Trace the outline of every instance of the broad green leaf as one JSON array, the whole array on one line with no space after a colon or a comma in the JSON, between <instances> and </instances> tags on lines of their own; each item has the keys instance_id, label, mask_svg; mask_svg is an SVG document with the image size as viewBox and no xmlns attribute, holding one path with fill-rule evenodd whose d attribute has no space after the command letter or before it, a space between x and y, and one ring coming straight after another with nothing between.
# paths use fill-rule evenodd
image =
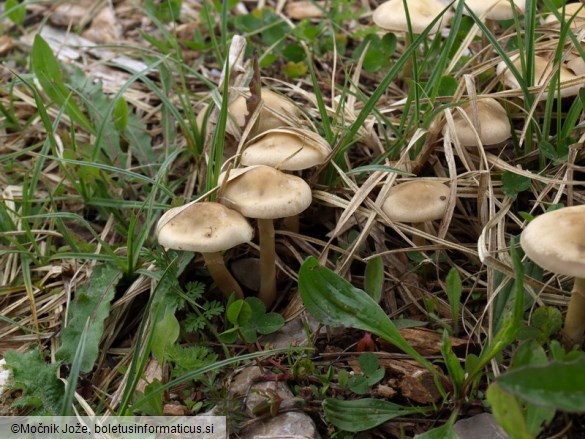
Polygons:
<instances>
[{"instance_id":1,"label":"broad green leaf","mask_svg":"<svg viewBox=\"0 0 585 439\"><path fill-rule=\"evenodd\" d=\"M449 272L446 279L447 294L452 314L454 334L458 332L460 308L460 301L462 289L462 283L459 274L458 270L456 268L452 268Z\"/></svg>"},{"instance_id":2,"label":"broad green leaf","mask_svg":"<svg viewBox=\"0 0 585 439\"><path fill-rule=\"evenodd\" d=\"M450 377L455 390L455 397L457 398L461 396L463 385L465 378L465 372L462 367L457 356L453 353L451 340L446 330L443 333L443 337L441 347L441 352Z\"/></svg>"},{"instance_id":3,"label":"broad green leaf","mask_svg":"<svg viewBox=\"0 0 585 439\"><path fill-rule=\"evenodd\" d=\"M458 85L458 81L454 77L450 76L442 76L439 82L438 87L438 96L453 96L457 89Z\"/></svg>"},{"instance_id":4,"label":"broad green leaf","mask_svg":"<svg viewBox=\"0 0 585 439\"><path fill-rule=\"evenodd\" d=\"M243 300L239 299L230 304L228 307L226 314L228 321L234 325L245 325L249 321L252 316L252 308L248 303Z\"/></svg>"},{"instance_id":5,"label":"broad green leaf","mask_svg":"<svg viewBox=\"0 0 585 439\"><path fill-rule=\"evenodd\" d=\"M531 439L534 437L529 433L521 406L515 397L503 389L496 383L492 383L488 388L486 394L487 398L490 403L494 417L500 426L509 434L512 439Z\"/></svg>"},{"instance_id":6,"label":"broad green leaf","mask_svg":"<svg viewBox=\"0 0 585 439\"><path fill-rule=\"evenodd\" d=\"M99 354L99 344L103 334L105 320L109 314L111 302L114 296L116 286L121 276L119 268L112 265L98 265L93 270L91 278L78 289L74 300L70 306L68 316L68 325L63 329L61 337L61 345L55 357L68 363L72 363L87 322L89 321L81 366L83 372L90 372Z\"/></svg>"},{"instance_id":7,"label":"broad green leaf","mask_svg":"<svg viewBox=\"0 0 585 439\"><path fill-rule=\"evenodd\" d=\"M418 407L404 407L387 401L376 399L367 398L356 400L347 400L327 399L323 402L323 406L326 419L333 425L338 428L345 431L356 432L367 430L375 427L396 417L419 413L424 413L426 409Z\"/></svg>"},{"instance_id":8,"label":"broad green leaf","mask_svg":"<svg viewBox=\"0 0 585 439\"><path fill-rule=\"evenodd\" d=\"M585 356L570 362L553 361L547 364L521 367L513 370L499 377L497 382L501 388L517 396L530 403L535 405L554 408L570 412L585 412Z\"/></svg>"},{"instance_id":9,"label":"broad green leaf","mask_svg":"<svg viewBox=\"0 0 585 439\"><path fill-rule=\"evenodd\" d=\"M459 437L452 429L455 422L457 418L458 412L454 410L448 421L443 425L416 436L417 439L459 439Z\"/></svg>"},{"instance_id":10,"label":"broad green leaf","mask_svg":"<svg viewBox=\"0 0 585 439\"><path fill-rule=\"evenodd\" d=\"M180 331L180 325L175 315L174 307L166 307L165 314L161 320L157 321L154 327L151 344L151 349L153 354L160 364L164 364L167 350L177 341Z\"/></svg>"},{"instance_id":11,"label":"broad green leaf","mask_svg":"<svg viewBox=\"0 0 585 439\"><path fill-rule=\"evenodd\" d=\"M378 370L379 362L377 356L371 352L367 352L361 354L358 360L359 364L361 370L364 375L371 375Z\"/></svg>"},{"instance_id":12,"label":"broad green leaf","mask_svg":"<svg viewBox=\"0 0 585 439\"><path fill-rule=\"evenodd\" d=\"M278 330L283 327L285 323L284 318L280 314L276 313L267 313L260 318L256 322L256 329L259 334L270 334Z\"/></svg>"},{"instance_id":13,"label":"broad green leaf","mask_svg":"<svg viewBox=\"0 0 585 439\"><path fill-rule=\"evenodd\" d=\"M361 376L356 376L352 377L349 381L349 389L354 393L359 395L363 395L368 393L369 389L368 383L366 377L359 375Z\"/></svg>"},{"instance_id":14,"label":"broad green leaf","mask_svg":"<svg viewBox=\"0 0 585 439\"><path fill-rule=\"evenodd\" d=\"M116 102L113 113L114 122L115 126L119 131L123 131L127 127L128 123L129 115L128 105L126 101L122 96Z\"/></svg>"},{"instance_id":15,"label":"broad green leaf","mask_svg":"<svg viewBox=\"0 0 585 439\"><path fill-rule=\"evenodd\" d=\"M5 10L7 16L14 24L19 25L23 23L26 13L26 6L24 2L20 2L17 0L6 0L4 7L4 12Z\"/></svg>"},{"instance_id":16,"label":"broad green leaf","mask_svg":"<svg viewBox=\"0 0 585 439\"><path fill-rule=\"evenodd\" d=\"M373 258L369 259L366 265L364 281L364 288L366 293L377 303L381 301L384 279L384 263L382 257L378 255Z\"/></svg>"},{"instance_id":17,"label":"broad green leaf","mask_svg":"<svg viewBox=\"0 0 585 439\"><path fill-rule=\"evenodd\" d=\"M292 79L303 77L307 74L308 68L304 61L296 62L289 61L283 66L282 71L286 76Z\"/></svg>"},{"instance_id":18,"label":"broad green leaf","mask_svg":"<svg viewBox=\"0 0 585 439\"><path fill-rule=\"evenodd\" d=\"M34 73L47 96L58 105L65 107L65 111L71 118L75 122L91 133L95 130L72 98L72 94L65 84L60 66L50 47L38 33L35 37L31 53L31 66Z\"/></svg>"},{"instance_id":19,"label":"broad green leaf","mask_svg":"<svg viewBox=\"0 0 585 439\"><path fill-rule=\"evenodd\" d=\"M227 330L223 332L218 335L219 340L223 343L230 344L235 343L238 337L238 329L239 328L235 327Z\"/></svg>"},{"instance_id":20,"label":"broad green leaf","mask_svg":"<svg viewBox=\"0 0 585 439\"><path fill-rule=\"evenodd\" d=\"M324 324L332 326L348 326L370 332L379 336L392 343L428 369L437 378L437 372L433 365L412 348L399 332L397 328L378 304L367 294L363 291L354 287L344 279L326 267L320 266L316 258L310 256L302 265L299 272L299 292L305 306L311 315Z\"/></svg>"}]
</instances>

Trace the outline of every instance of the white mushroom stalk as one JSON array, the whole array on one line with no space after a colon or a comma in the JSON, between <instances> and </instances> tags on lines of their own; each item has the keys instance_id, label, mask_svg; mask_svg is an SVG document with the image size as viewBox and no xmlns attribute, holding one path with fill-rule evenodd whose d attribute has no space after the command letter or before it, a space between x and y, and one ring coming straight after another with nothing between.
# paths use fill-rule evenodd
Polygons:
<instances>
[{"instance_id":1,"label":"white mushroom stalk","mask_svg":"<svg viewBox=\"0 0 585 439\"><path fill-rule=\"evenodd\" d=\"M219 178L221 188L219 201L236 210L246 217L258 219L261 279L259 297L269 309L276 299L276 256L273 220L299 214L310 206L312 199L311 189L305 181L298 177L284 173L270 167L258 165L245 168L231 170L228 181L224 172Z\"/></svg>"}]
</instances>

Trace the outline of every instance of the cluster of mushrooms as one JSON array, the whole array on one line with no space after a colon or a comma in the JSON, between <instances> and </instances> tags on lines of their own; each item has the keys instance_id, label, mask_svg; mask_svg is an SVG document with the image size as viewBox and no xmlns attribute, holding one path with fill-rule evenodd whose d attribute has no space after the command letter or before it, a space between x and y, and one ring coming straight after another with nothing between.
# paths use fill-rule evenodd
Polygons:
<instances>
[{"instance_id":1,"label":"cluster of mushrooms","mask_svg":"<svg viewBox=\"0 0 585 439\"><path fill-rule=\"evenodd\" d=\"M304 170L323 163L330 152L330 147L322 138L312 131L288 126L288 122L299 119L301 112L290 100L264 87L261 91L263 103L252 131L253 137L245 146L239 158L240 168L231 169L220 174L217 202L194 202L167 211L158 222L156 232L160 244L165 247L202 253L209 272L218 287L227 298L234 293L236 298L244 298L242 288L226 267L221 252L252 240L255 233L247 218L256 220L259 238L260 258L260 288L258 296L268 309L276 300L276 260L274 220L280 218L292 218L289 223L295 229L295 218L310 206L312 199L311 189L307 182L291 172ZM246 98L240 95L229 106L230 122L242 127L247 117Z\"/></svg>"},{"instance_id":2,"label":"cluster of mushrooms","mask_svg":"<svg viewBox=\"0 0 585 439\"><path fill-rule=\"evenodd\" d=\"M583 344L585 332L585 205L563 208L543 214L528 224L521 236L521 245L527 256L541 267L560 275L573 276L575 280L563 330L563 341L566 347ZM511 128L505 108L494 98L479 98L458 108L453 115L452 126L450 130L445 126L443 134L450 132L461 146L465 147L498 145L511 137ZM558 69L559 84L554 93L557 98L577 96L584 83L585 61L574 47L564 55L560 66L553 66L554 48L538 52L534 60L534 84L538 100L547 100L549 91L547 84ZM395 202L405 200L415 192L409 192L409 187L425 184L429 186L421 206L426 206L425 210L434 213L424 221L442 218L447 203L440 204L449 196L449 190L442 188L439 182L418 182L414 181L393 187L384 205L384 211L393 221L412 222L418 228L422 228L418 221L397 211ZM408 3L411 30L415 35L427 28L435 18L441 16L432 29L431 33L439 32L448 24L452 14L446 4L438 0L416 0ZM488 29L493 30L493 21L511 19L525 11L525 0L502 1L498 0L465 0L466 6L486 22ZM373 22L384 30L406 33L408 42L408 23L403 0L390 0L380 5L373 13ZM560 25L559 19L568 24L575 34L579 34L585 24L585 8L581 2L564 5L541 21L543 26L555 29ZM520 89L520 84L505 62L501 61L497 66L496 72L501 82L510 89ZM522 72L520 54L511 54L510 59L517 70Z\"/></svg>"},{"instance_id":3,"label":"cluster of mushrooms","mask_svg":"<svg viewBox=\"0 0 585 439\"><path fill-rule=\"evenodd\" d=\"M244 298L241 287L225 266L222 251L253 240L254 230L247 219L256 219L260 255L260 287L258 296L269 309L276 299L276 263L274 219L289 218L290 227L295 231L295 220L312 202L311 188L301 177L291 174L323 163L331 151L326 141L312 131L296 127L302 112L289 99L262 87L261 94L263 102L251 131L252 137L235 161L241 166L220 174L217 202L194 202L169 210L159 220L156 230L159 243L165 247L202 253L208 270L216 284L226 297ZM560 274L575 276L575 287L566 318L564 334L568 344L582 343L585 328L585 206L565 208L543 215L531 222L522 234L521 244L528 256L544 268ZM443 218L449 204L452 189L436 179L417 179L391 187L382 208L390 221L411 224L424 232L430 222ZM496 99L481 97L457 108L448 124L443 129L443 135L453 135L457 143L464 147L497 145L511 138L512 129L506 110ZM408 3L411 26L413 33L423 32L437 16L442 15L432 31L439 32L448 22L451 14L439 0L418 0ZM524 11L525 1L470 0L465 3L491 27L490 20L508 19ZM409 33L403 0L390 0L380 5L373 14L374 23L383 30ZM574 80L585 73L585 65L580 55L565 57L560 68L560 97L577 95L581 84ZM582 26L585 21L585 12L575 3L548 17L543 24L553 26L558 25L557 15L563 13L572 26ZM230 119L227 127L243 127L249 119L245 96L240 96L229 105ZM543 86L555 71L545 53L535 59L534 85ZM521 88L505 63L497 65L497 75L508 88ZM518 54L509 57L519 70L520 62ZM547 90L541 86L539 99L547 99ZM412 242L418 246L425 242L415 235Z\"/></svg>"}]
</instances>

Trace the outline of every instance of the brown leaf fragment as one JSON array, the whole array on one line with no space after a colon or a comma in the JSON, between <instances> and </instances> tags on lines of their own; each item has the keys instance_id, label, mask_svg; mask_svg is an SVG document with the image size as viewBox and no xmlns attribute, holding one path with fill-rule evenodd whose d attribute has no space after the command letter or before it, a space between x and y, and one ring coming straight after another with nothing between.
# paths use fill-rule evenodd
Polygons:
<instances>
[{"instance_id":1,"label":"brown leaf fragment","mask_svg":"<svg viewBox=\"0 0 585 439\"><path fill-rule=\"evenodd\" d=\"M418 403L425 404L430 404L438 401L441 397L440 393L436 387L432 373L414 361L385 358L379 358L380 366L385 368L391 376L398 376L396 381L389 380L388 384L393 382L398 384L398 389L403 396Z\"/></svg>"},{"instance_id":2,"label":"brown leaf fragment","mask_svg":"<svg viewBox=\"0 0 585 439\"><path fill-rule=\"evenodd\" d=\"M438 332L423 328L403 328L398 331L414 349L423 356L441 355L442 335ZM451 337L451 341L454 351L465 349L469 341L463 339ZM382 350L391 352L396 351L396 348L388 342L382 339L377 339L377 341L380 345Z\"/></svg>"},{"instance_id":3,"label":"brown leaf fragment","mask_svg":"<svg viewBox=\"0 0 585 439\"><path fill-rule=\"evenodd\" d=\"M262 98L261 87L261 79L257 53L253 56L253 76L249 86L250 91L251 95L246 100L247 115L245 117L245 127L249 124L251 118L256 110L260 104Z\"/></svg>"},{"instance_id":4,"label":"brown leaf fragment","mask_svg":"<svg viewBox=\"0 0 585 439\"><path fill-rule=\"evenodd\" d=\"M14 39L8 35L2 35L4 36L0 36L0 56L3 56L7 54L16 45Z\"/></svg>"},{"instance_id":5,"label":"brown leaf fragment","mask_svg":"<svg viewBox=\"0 0 585 439\"><path fill-rule=\"evenodd\" d=\"M298 19L319 18L323 16L323 8L325 8L325 2L321 1L316 2L306 1L295 1L287 3L285 10L285 15L292 19Z\"/></svg>"},{"instance_id":6,"label":"brown leaf fragment","mask_svg":"<svg viewBox=\"0 0 585 439\"><path fill-rule=\"evenodd\" d=\"M110 5L106 5L100 10L92 21L91 25L82 35L96 43L103 44L118 43L122 38L122 30L116 18L115 11Z\"/></svg>"},{"instance_id":7,"label":"brown leaf fragment","mask_svg":"<svg viewBox=\"0 0 585 439\"><path fill-rule=\"evenodd\" d=\"M163 408L163 414L166 416L184 416L187 412L187 408L184 406L176 404L165 404Z\"/></svg>"}]
</instances>

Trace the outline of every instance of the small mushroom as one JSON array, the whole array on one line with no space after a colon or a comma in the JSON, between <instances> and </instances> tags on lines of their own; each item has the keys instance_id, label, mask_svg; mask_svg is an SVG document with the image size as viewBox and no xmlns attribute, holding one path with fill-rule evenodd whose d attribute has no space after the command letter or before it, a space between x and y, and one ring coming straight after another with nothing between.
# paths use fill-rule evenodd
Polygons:
<instances>
[{"instance_id":1,"label":"small mushroom","mask_svg":"<svg viewBox=\"0 0 585 439\"><path fill-rule=\"evenodd\" d=\"M548 86L547 82L549 77L553 72L553 62L540 56L536 55L534 58L534 83L538 86ZM578 84L569 86L563 85L570 81L578 77L564 65L559 65L559 79L561 88L560 93L561 97L575 96L578 94L582 84ZM515 77L504 62L502 60L498 65L496 70L502 81L505 85L512 89L519 89L520 85ZM521 62L518 55L510 56L510 58L516 68L521 72ZM541 100L547 99L548 93L546 90L541 96Z\"/></svg>"},{"instance_id":2,"label":"small mushroom","mask_svg":"<svg viewBox=\"0 0 585 439\"><path fill-rule=\"evenodd\" d=\"M327 142L314 132L302 129L286 128L279 128L266 131L250 141L242 153L241 162L244 166L264 165L285 171L294 171L303 170L323 163L331 151Z\"/></svg>"},{"instance_id":3,"label":"small mushroom","mask_svg":"<svg viewBox=\"0 0 585 439\"><path fill-rule=\"evenodd\" d=\"M424 231L424 224L429 221L440 219L444 216L447 208L450 194L450 188L442 183L436 181L424 180L416 180L396 185L389 190L387 197L383 204L382 209L391 220L397 222L410 223L419 230ZM413 239L413 243L418 246L423 245L424 239L416 235Z\"/></svg>"},{"instance_id":4,"label":"small mushroom","mask_svg":"<svg viewBox=\"0 0 585 439\"><path fill-rule=\"evenodd\" d=\"M234 169L230 171L228 180L226 182L226 173L222 173L219 178L221 189L219 201L249 218L256 218L258 223L260 252L261 282L259 297L265 304L268 309L276 298L276 256L273 220L299 214L310 206L312 199L311 189L305 181L298 177L281 172L271 167L259 165L246 168Z\"/></svg>"},{"instance_id":5,"label":"small mushroom","mask_svg":"<svg viewBox=\"0 0 585 439\"><path fill-rule=\"evenodd\" d=\"M556 274L571 276L575 277L571 298L569 302L563 330L563 342L567 348L572 348L575 344L582 345L585 331L585 204L580 206L568 207L545 213L532 220L522 232L520 243L527 256L538 265Z\"/></svg>"},{"instance_id":6,"label":"small mushroom","mask_svg":"<svg viewBox=\"0 0 585 439\"><path fill-rule=\"evenodd\" d=\"M462 114L458 111L454 112L453 118L456 136L462 146L478 146L476 134L484 145L494 145L503 142L511 137L511 127L506 110L494 98L486 98L477 101L477 116L478 126L474 128ZM459 108L468 116L470 121L475 121L472 103L466 103ZM443 130L444 135L447 127L446 125Z\"/></svg>"},{"instance_id":7,"label":"small mushroom","mask_svg":"<svg viewBox=\"0 0 585 439\"><path fill-rule=\"evenodd\" d=\"M525 9L525 0L513 0L512 4L509 0L465 0L465 4L473 11L473 13L479 16L485 16L486 20L506 20L513 19L515 15L521 15ZM464 9L463 13L468 12Z\"/></svg>"},{"instance_id":8,"label":"small mushroom","mask_svg":"<svg viewBox=\"0 0 585 439\"><path fill-rule=\"evenodd\" d=\"M578 2L574 3L569 3L557 9L560 16L564 16L565 22L568 22L572 17L571 28L574 32L585 24L585 8L582 2ZM558 18L552 13L543 20L543 25L552 25L556 26L560 25Z\"/></svg>"},{"instance_id":9,"label":"small mushroom","mask_svg":"<svg viewBox=\"0 0 585 439\"><path fill-rule=\"evenodd\" d=\"M221 252L243 243L251 241L253 234L253 229L241 214L221 204L214 202L197 202L170 209L159 220L156 227L156 235L160 245L177 250L201 252L210 275L227 299L234 291L237 298L244 298L241 287L226 268Z\"/></svg>"},{"instance_id":10,"label":"small mushroom","mask_svg":"<svg viewBox=\"0 0 585 439\"><path fill-rule=\"evenodd\" d=\"M374 11L372 18L375 25L384 30L394 32L402 32L406 33L406 37L404 51L410 47L408 21L404 3L407 3L412 31L415 36L421 33L430 25L432 21L444 11L446 6L438 0L389 0L379 5ZM446 11L443 16L433 27L429 33L434 33L438 32L446 26L452 16L452 12ZM412 76L412 65L408 60L403 69L403 77L407 78Z\"/></svg>"}]
</instances>

